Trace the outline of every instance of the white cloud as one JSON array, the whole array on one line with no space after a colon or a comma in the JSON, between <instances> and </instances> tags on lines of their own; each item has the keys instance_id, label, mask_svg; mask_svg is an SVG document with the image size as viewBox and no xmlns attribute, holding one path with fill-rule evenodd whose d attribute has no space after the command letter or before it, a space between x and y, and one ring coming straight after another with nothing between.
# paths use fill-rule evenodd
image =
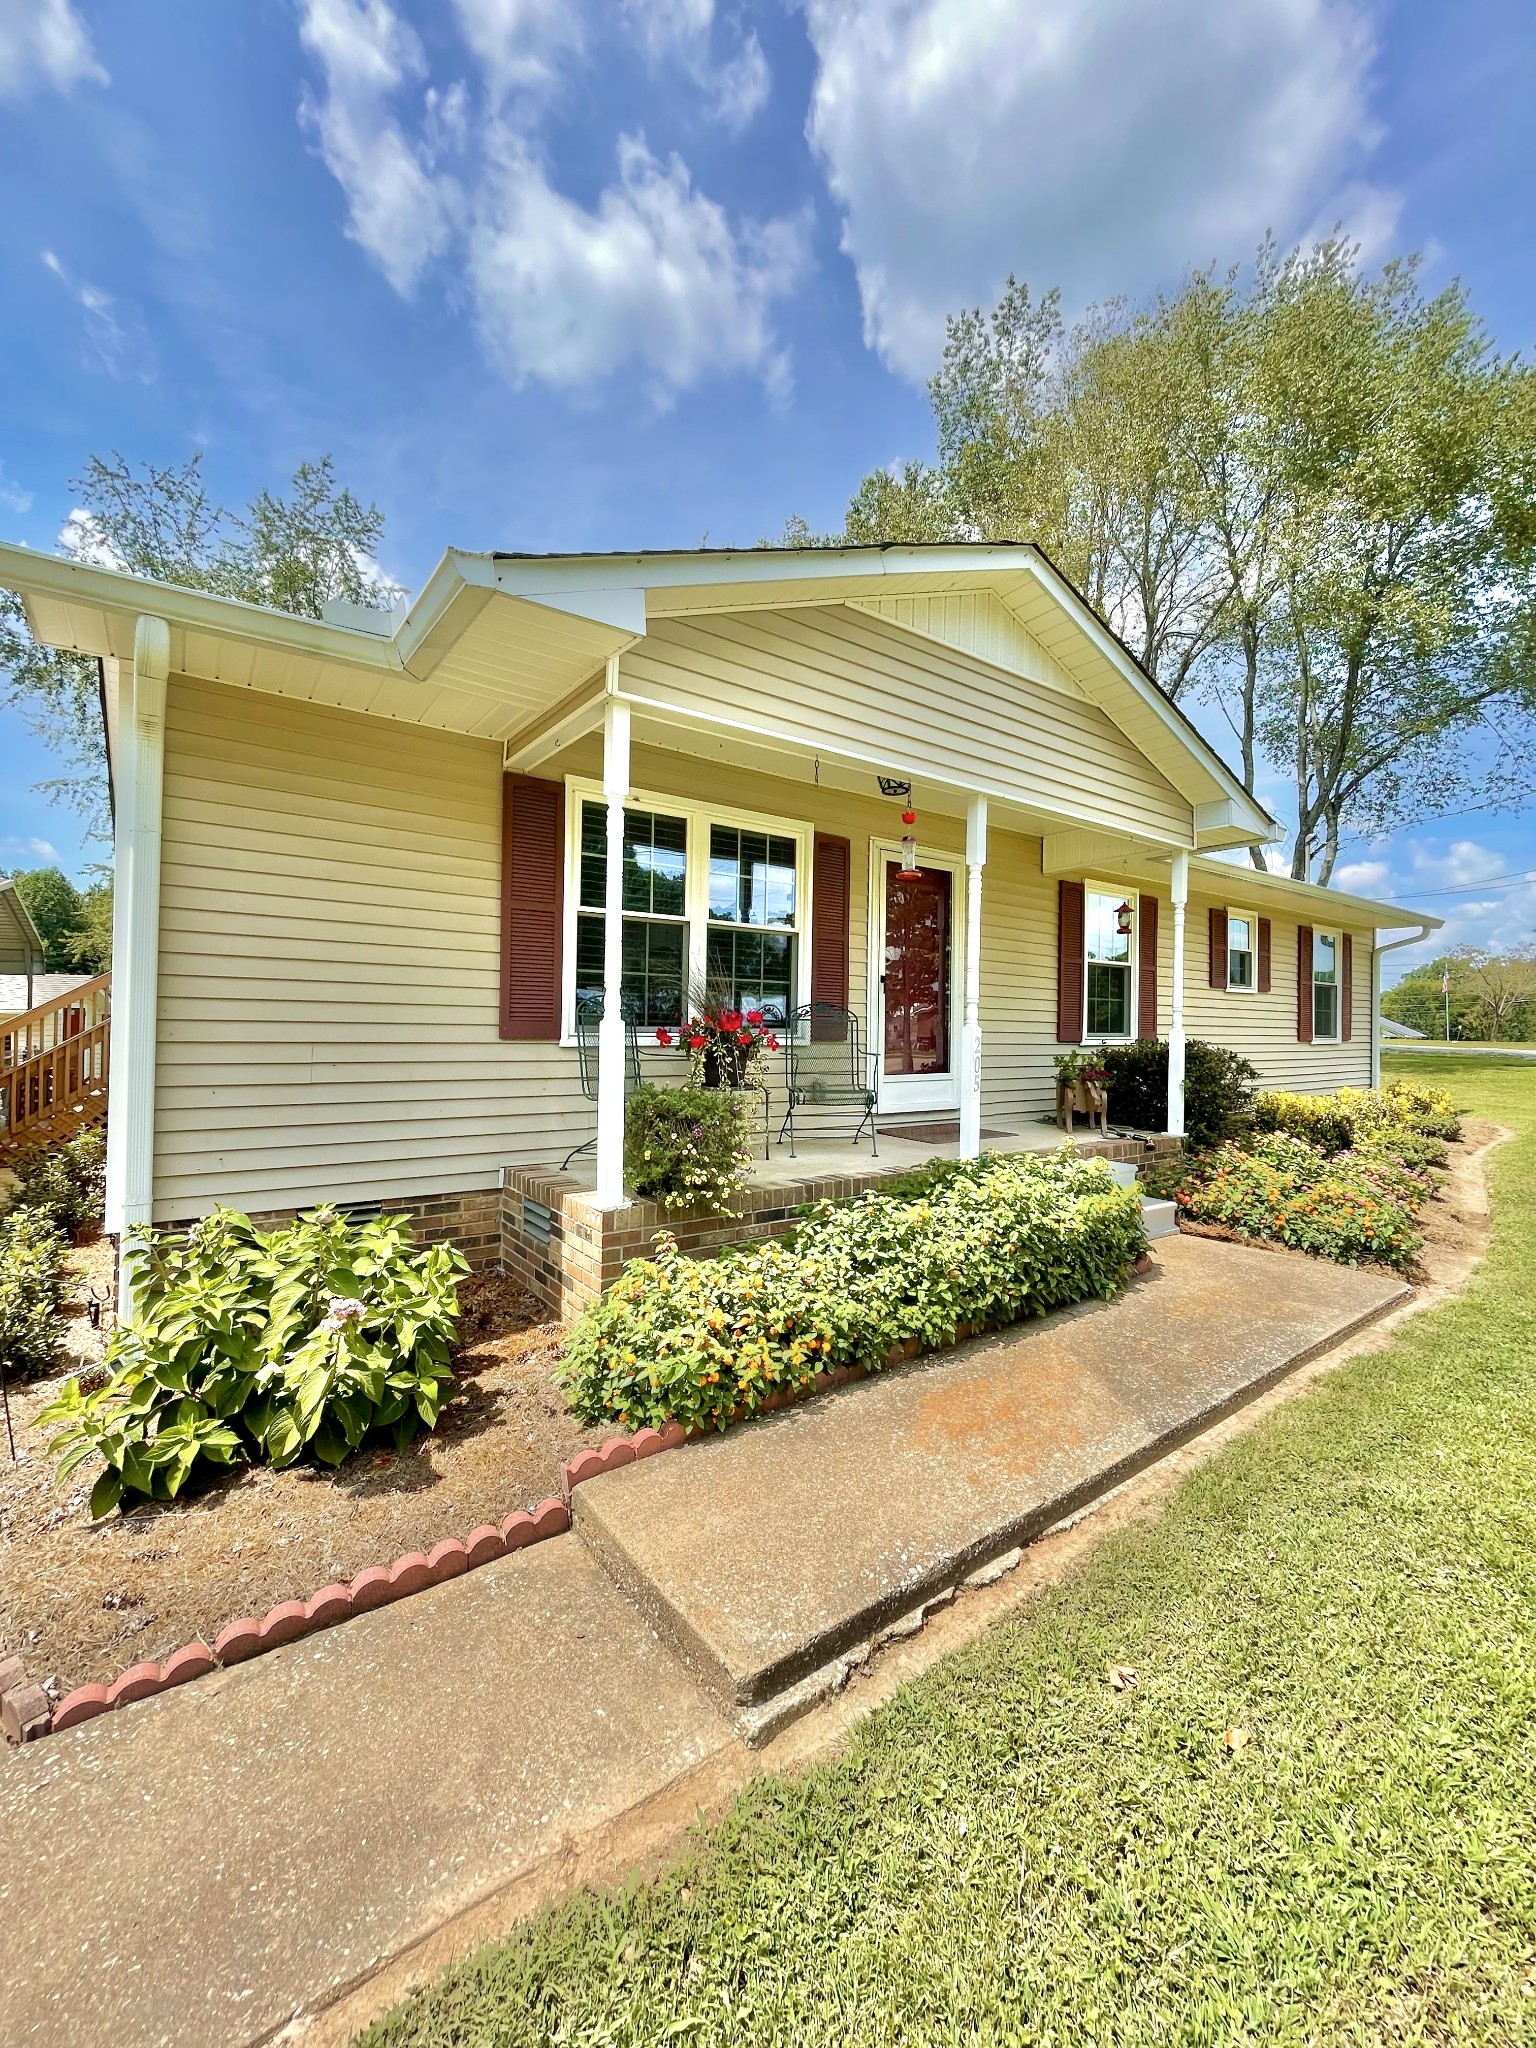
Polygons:
<instances>
[{"instance_id":1,"label":"white cloud","mask_svg":"<svg viewBox=\"0 0 1536 2048\"><path fill-rule=\"evenodd\" d=\"M106 85L109 78L94 56L88 31L69 0L0 0L0 99L16 99L36 90L51 88L63 91L84 80Z\"/></svg>"},{"instance_id":2,"label":"white cloud","mask_svg":"<svg viewBox=\"0 0 1536 2048\"><path fill-rule=\"evenodd\" d=\"M12 482L7 474L4 463L0 461L0 506L21 515L29 510L34 500L33 493Z\"/></svg>"},{"instance_id":3,"label":"white cloud","mask_svg":"<svg viewBox=\"0 0 1536 2048\"><path fill-rule=\"evenodd\" d=\"M76 561L93 566L125 571L127 563L105 533L95 515L82 507L75 507L68 513L55 542L61 552Z\"/></svg>"},{"instance_id":4,"label":"white cloud","mask_svg":"<svg viewBox=\"0 0 1536 2048\"><path fill-rule=\"evenodd\" d=\"M1375 139L1365 104L1373 45L1363 0L1251 0L1215 9L1202 0L802 0L818 65L807 129L843 216L843 247L858 272L867 338L898 371L919 379L936 366L947 313L996 298L1010 270L1040 287L1059 282L1070 304L1147 289L1197 261L1247 255L1268 227L1285 236L1327 209L1328 196L1345 188L1354 218L1383 222L1390 202L1358 183L1358 163Z\"/></svg>"},{"instance_id":5,"label":"white cloud","mask_svg":"<svg viewBox=\"0 0 1536 2048\"><path fill-rule=\"evenodd\" d=\"M300 25L301 40L322 65L327 89L322 101L306 97L302 113L318 138L322 158L348 198L349 234L374 257L395 291L408 294L429 262L447 245L457 188L429 162L431 132L423 145L413 145L389 110L390 96L425 75L425 60L417 37L383 0L305 0ZM454 128L456 107L445 112L443 101L429 97L423 107L426 124Z\"/></svg>"},{"instance_id":6,"label":"white cloud","mask_svg":"<svg viewBox=\"0 0 1536 2048\"><path fill-rule=\"evenodd\" d=\"M771 73L755 31L747 31L734 55L716 62L710 52L715 16L714 0L625 0L625 14L653 65L676 62L710 101L710 112L734 133L744 129L767 102L771 88Z\"/></svg>"},{"instance_id":7,"label":"white cloud","mask_svg":"<svg viewBox=\"0 0 1536 2048\"><path fill-rule=\"evenodd\" d=\"M785 221L733 230L722 208L694 189L681 160L659 161L638 135L620 138L617 178L588 210L553 189L538 159L516 138L508 135L471 237L470 264L481 324L489 348L517 381L530 376L568 387L588 386L626 360L639 364L660 391L690 386L712 371L744 369L779 379L784 374L771 331L771 302L791 286L803 265L804 235L797 223Z\"/></svg>"},{"instance_id":8,"label":"white cloud","mask_svg":"<svg viewBox=\"0 0 1536 2048\"><path fill-rule=\"evenodd\" d=\"M59 863L63 857L53 843L42 837L20 837L12 835L0 840L0 869L10 871L23 862Z\"/></svg>"},{"instance_id":9,"label":"white cloud","mask_svg":"<svg viewBox=\"0 0 1536 2048\"><path fill-rule=\"evenodd\" d=\"M151 383L155 375L155 353L142 321L132 309L123 309L109 292L73 274L51 250L41 251L41 261L82 309L87 344L100 366L113 376Z\"/></svg>"},{"instance_id":10,"label":"white cloud","mask_svg":"<svg viewBox=\"0 0 1536 2048\"><path fill-rule=\"evenodd\" d=\"M1336 868L1332 877L1332 885L1346 892L1369 896L1378 895L1387 890L1392 881L1391 864L1385 860L1363 860L1342 864Z\"/></svg>"},{"instance_id":11,"label":"white cloud","mask_svg":"<svg viewBox=\"0 0 1536 2048\"><path fill-rule=\"evenodd\" d=\"M735 222L695 184L680 157L657 158L639 134L622 134L616 144L617 176L589 205L559 190L541 130L564 87L565 67L583 52L583 16L563 0L455 0L455 16L478 73L478 96L459 80L443 91L431 83L422 45L386 0L302 0L301 37L324 73L324 95L306 100L304 115L349 203L349 233L369 252L397 291L407 295L437 259L461 263L486 351L515 383L532 377L570 390L585 390L624 366L637 366L659 399L717 373L747 370L780 392L789 372L773 331L771 308L801 274L809 245L804 221ZM681 39L695 76L740 114L761 101L749 48L739 54L746 71L707 68L711 7L702 0L673 0L657 49Z\"/></svg>"},{"instance_id":12,"label":"white cloud","mask_svg":"<svg viewBox=\"0 0 1536 2048\"><path fill-rule=\"evenodd\" d=\"M464 41L479 62L488 91L496 103L515 93L551 98L562 84L562 67L570 58L581 55L585 42L583 17L574 0L453 0Z\"/></svg>"}]
</instances>

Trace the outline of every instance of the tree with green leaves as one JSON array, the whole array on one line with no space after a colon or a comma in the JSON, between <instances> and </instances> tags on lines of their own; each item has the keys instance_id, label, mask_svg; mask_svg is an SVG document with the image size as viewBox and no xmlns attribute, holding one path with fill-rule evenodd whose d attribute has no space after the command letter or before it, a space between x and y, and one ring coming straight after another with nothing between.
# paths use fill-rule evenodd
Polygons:
<instances>
[{"instance_id":1,"label":"tree with green leaves","mask_svg":"<svg viewBox=\"0 0 1536 2048\"><path fill-rule=\"evenodd\" d=\"M82 892L55 866L16 872L10 877L44 944L44 971L102 973L111 965L113 887L112 878L97 871L97 879Z\"/></svg>"},{"instance_id":2,"label":"tree with green leaves","mask_svg":"<svg viewBox=\"0 0 1536 2048\"><path fill-rule=\"evenodd\" d=\"M298 465L286 496L262 490L239 515L209 498L198 453L180 467L147 464L137 471L116 452L108 459L93 456L71 487L81 501L66 530L65 547L75 558L180 586L316 618L332 597L386 610L400 593L376 568L384 525L383 514L337 483L331 456ZM42 787L85 813L98 837L106 831L105 745L95 662L42 647L31 638L18 596L0 591L0 702L17 707L35 731L66 758L68 772Z\"/></svg>"},{"instance_id":3,"label":"tree with green leaves","mask_svg":"<svg viewBox=\"0 0 1536 2048\"><path fill-rule=\"evenodd\" d=\"M1338 238L1282 257L1266 242L1250 275L1200 273L1143 309L1115 301L1067 329L1055 292L1038 299L1013 279L990 315L974 308L950 320L943 362L930 387L939 459L867 477L848 508L849 540L1036 540L1078 586L1172 698L1191 690L1217 703L1232 725L1250 791L1265 760L1292 778L1296 812L1292 873L1327 881L1346 833L1372 834L1463 801L1474 778L1484 800L1525 791L1530 713L1536 709L1536 371L1496 356L1460 285L1426 297L1415 258L1365 276L1355 247Z\"/></svg>"}]
</instances>

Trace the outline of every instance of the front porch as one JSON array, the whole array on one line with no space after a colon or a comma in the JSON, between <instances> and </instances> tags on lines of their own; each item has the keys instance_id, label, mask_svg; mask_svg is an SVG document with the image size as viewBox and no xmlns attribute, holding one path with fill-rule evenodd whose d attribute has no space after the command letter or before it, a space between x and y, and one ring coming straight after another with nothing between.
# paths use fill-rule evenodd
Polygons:
<instances>
[{"instance_id":1,"label":"front porch","mask_svg":"<svg viewBox=\"0 0 1536 2048\"><path fill-rule=\"evenodd\" d=\"M687 1254L703 1255L781 1235L792 1228L800 1211L811 1202L851 1200L931 1160L968 1157L960 1132L940 1139L903 1134L881 1126L878 1157L838 1139L802 1140L792 1160L786 1146L753 1163L743 1214L727 1217L699 1210L665 1215L654 1201L634 1198L619 1207L598 1198L596 1164L590 1152L571 1161L569 1169L509 1167L502 1170L501 1264L567 1321L614 1283L627 1261L650 1255L658 1232L669 1231ZM1139 1165L1181 1147L1182 1139L1164 1134L1114 1132L1107 1138L1080 1128L1071 1141L1080 1154ZM1067 1141L1066 1134L1048 1124L1020 1122L1014 1130L983 1128L986 1149L1007 1153L1046 1152Z\"/></svg>"}]
</instances>

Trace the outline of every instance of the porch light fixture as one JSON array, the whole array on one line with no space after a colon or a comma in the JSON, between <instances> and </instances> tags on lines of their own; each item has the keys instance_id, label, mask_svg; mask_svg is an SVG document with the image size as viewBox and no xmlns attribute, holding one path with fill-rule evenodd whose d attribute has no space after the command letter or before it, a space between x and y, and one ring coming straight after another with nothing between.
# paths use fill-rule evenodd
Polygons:
<instances>
[{"instance_id":1,"label":"porch light fixture","mask_svg":"<svg viewBox=\"0 0 1536 2048\"><path fill-rule=\"evenodd\" d=\"M1133 928L1133 909L1129 900L1124 900L1116 907L1117 931L1120 936L1129 936Z\"/></svg>"}]
</instances>

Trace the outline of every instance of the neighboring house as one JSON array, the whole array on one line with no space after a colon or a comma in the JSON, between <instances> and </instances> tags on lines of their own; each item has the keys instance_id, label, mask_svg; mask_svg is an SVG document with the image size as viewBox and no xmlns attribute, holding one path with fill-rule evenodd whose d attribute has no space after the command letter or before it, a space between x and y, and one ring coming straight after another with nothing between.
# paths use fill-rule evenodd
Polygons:
<instances>
[{"instance_id":1,"label":"neighboring house","mask_svg":"<svg viewBox=\"0 0 1536 2048\"><path fill-rule=\"evenodd\" d=\"M1424 1032L1384 1015L1378 1018L1378 1027L1381 1037L1404 1040L1423 1040L1427 1037Z\"/></svg>"},{"instance_id":2,"label":"neighboring house","mask_svg":"<svg viewBox=\"0 0 1536 2048\"><path fill-rule=\"evenodd\" d=\"M1245 849L1276 837L1274 822L1046 558L1025 545L537 557L449 552L403 618L322 624L1 547L0 583L20 590L39 640L103 659L117 807L117 1056L123 1097L111 1125L111 1222L191 1217L220 1199L266 1213L316 1201L493 1197L506 1168L552 1165L594 1128L572 1037L577 998L617 975L650 1043L707 970L766 1010L831 999L874 1021L883 1126L958 1117L965 1152L988 1126L1033 1120L1053 1107L1053 1057L1064 1045L1162 1034L1175 1046L1170 1123L1182 1128L1178 1065L1185 1031L1241 1050L1273 1085L1324 1090L1373 1078L1381 933L1437 919L1252 869ZM612 1208L623 1193L621 1062L608 1058L599 1112L598 1200ZM911 783L919 873L901 876L902 802L880 780ZM622 818L623 862L606 863L605 830Z\"/></svg>"},{"instance_id":3,"label":"neighboring house","mask_svg":"<svg viewBox=\"0 0 1536 2048\"><path fill-rule=\"evenodd\" d=\"M45 946L13 881L0 877L0 1020L32 1009L35 1000L46 1000L35 992L43 976Z\"/></svg>"}]
</instances>

